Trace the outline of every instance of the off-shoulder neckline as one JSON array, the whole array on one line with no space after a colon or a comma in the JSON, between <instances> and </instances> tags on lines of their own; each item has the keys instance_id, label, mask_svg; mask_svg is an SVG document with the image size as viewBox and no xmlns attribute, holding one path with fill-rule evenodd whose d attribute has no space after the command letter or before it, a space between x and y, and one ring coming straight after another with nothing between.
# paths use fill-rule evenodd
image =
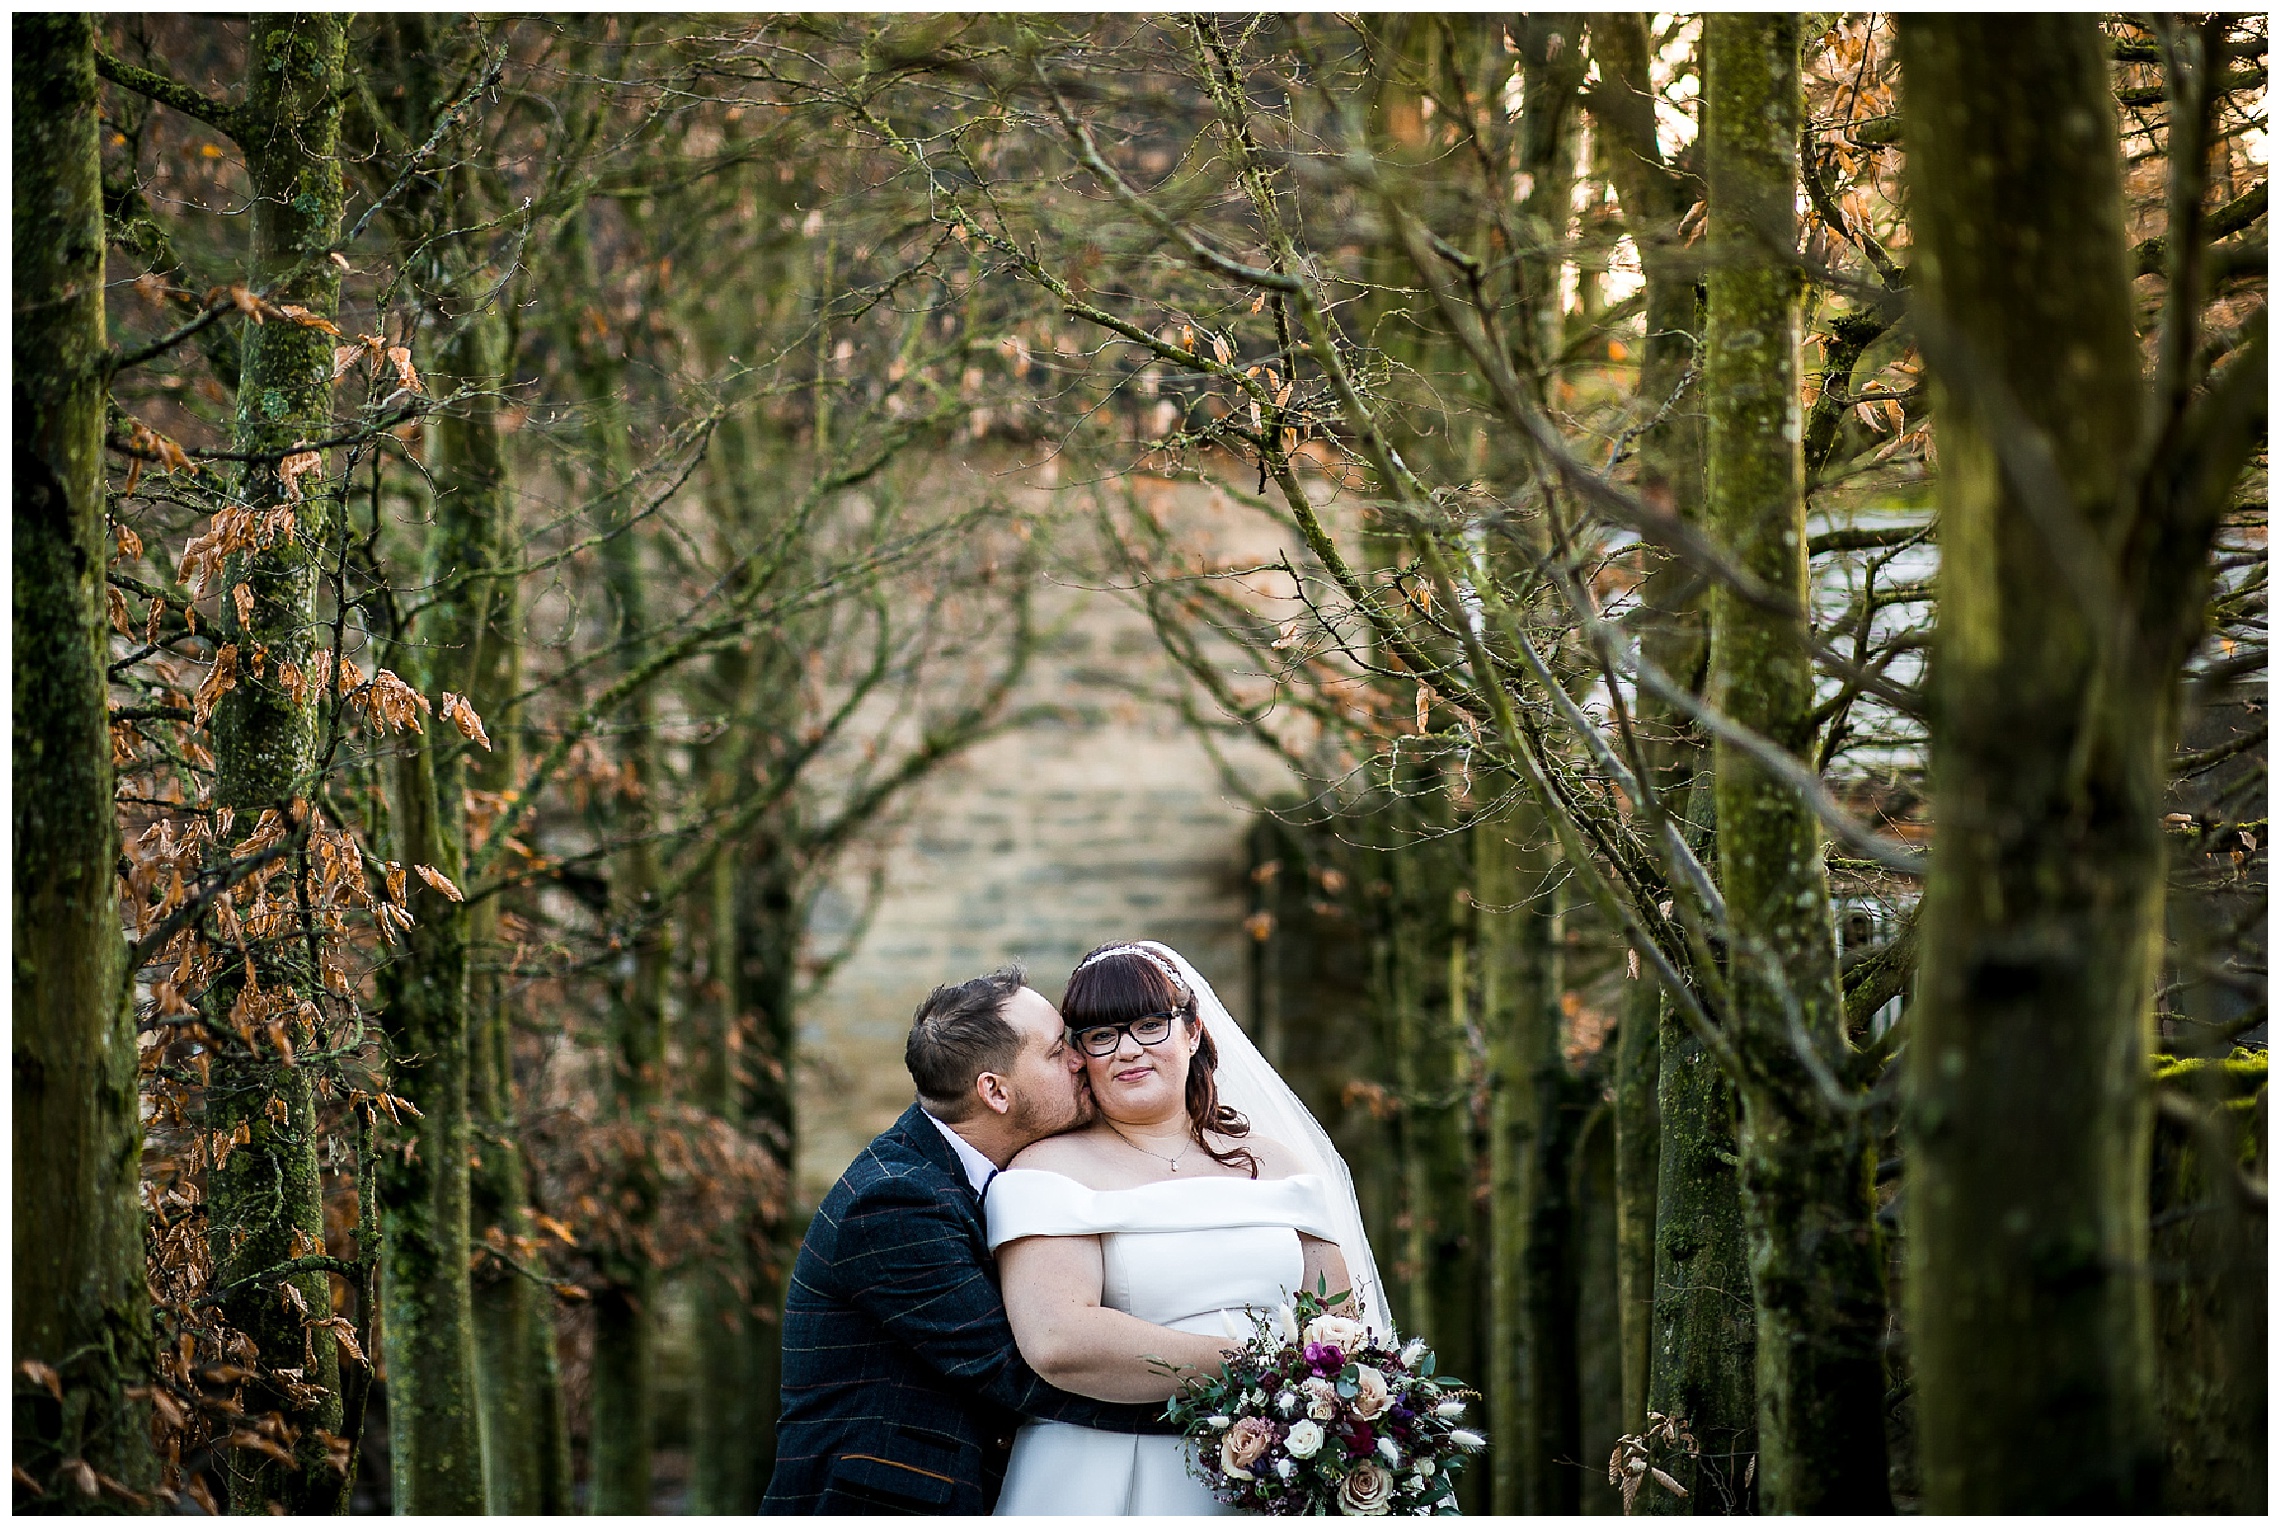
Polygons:
<instances>
[{"instance_id":1,"label":"off-shoulder neckline","mask_svg":"<svg viewBox=\"0 0 2280 1528\"><path fill-rule=\"evenodd\" d=\"M1185 1178L1171 1177L1118 1189L1096 1189L1064 1173L1044 1168L1006 1168L996 1175L992 1185L1019 1174L1058 1179L1086 1193L1099 1195L1137 1193L1168 1187L1181 1187L1197 1184L1260 1186L1322 1182L1320 1175L1308 1173L1292 1174L1281 1177L1256 1179L1223 1175L1208 1175Z\"/></svg>"}]
</instances>

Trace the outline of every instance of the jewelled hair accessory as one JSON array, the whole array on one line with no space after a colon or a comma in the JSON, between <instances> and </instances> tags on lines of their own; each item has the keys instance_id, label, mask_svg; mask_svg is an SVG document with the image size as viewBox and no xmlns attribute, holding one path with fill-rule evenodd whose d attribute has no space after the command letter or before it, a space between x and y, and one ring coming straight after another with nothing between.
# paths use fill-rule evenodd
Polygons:
<instances>
[{"instance_id":1,"label":"jewelled hair accessory","mask_svg":"<svg viewBox=\"0 0 2280 1528\"><path fill-rule=\"evenodd\" d=\"M1172 981L1174 989L1185 997L1192 996L1187 983L1172 964L1142 944L1119 944L1098 950L1081 962L1076 971L1081 971L1111 956L1132 955L1144 959Z\"/></svg>"}]
</instances>

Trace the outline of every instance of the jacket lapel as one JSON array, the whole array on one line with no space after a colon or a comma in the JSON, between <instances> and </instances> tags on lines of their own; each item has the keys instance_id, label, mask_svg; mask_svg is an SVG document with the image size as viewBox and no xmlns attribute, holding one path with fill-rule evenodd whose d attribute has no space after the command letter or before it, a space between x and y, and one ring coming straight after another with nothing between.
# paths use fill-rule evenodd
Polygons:
<instances>
[{"instance_id":1,"label":"jacket lapel","mask_svg":"<svg viewBox=\"0 0 2280 1528\"><path fill-rule=\"evenodd\" d=\"M897 1121L894 1128L908 1146L937 1168L956 1192L960 1202L973 1212L978 1223L980 1200L973 1190L963 1166L935 1123L914 1103Z\"/></svg>"}]
</instances>

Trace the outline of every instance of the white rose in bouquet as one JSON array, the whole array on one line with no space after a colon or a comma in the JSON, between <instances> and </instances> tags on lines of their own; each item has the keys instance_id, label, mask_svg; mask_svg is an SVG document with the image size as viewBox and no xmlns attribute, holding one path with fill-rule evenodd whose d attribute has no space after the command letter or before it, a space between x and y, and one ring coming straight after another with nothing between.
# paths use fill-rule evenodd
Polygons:
<instances>
[{"instance_id":1,"label":"white rose in bouquet","mask_svg":"<svg viewBox=\"0 0 2280 1528\"><path fill-rule=\"evenodd\" d=\"M1374 1420L1383 1413L1392 1402L1391 1389L1383 1374L1373 1367L1361 1364L1356 1377L1357 1391L1350 1404L1355 1416L1364 1421Z\"/></svg>"},{"instance_id":2,"label":"white rose in bouquet","mask_svg":"<svg viewBox=\"0 0 2280 1528\"><path fill-rule=\"evenodd\" d=\"M1304 1342L1337 1347L1349 1354L1366 1339L1366 1330L1358 1320L1325 1313L1308 1322L1303 1333Z\"/></svg>"}]
</instances>

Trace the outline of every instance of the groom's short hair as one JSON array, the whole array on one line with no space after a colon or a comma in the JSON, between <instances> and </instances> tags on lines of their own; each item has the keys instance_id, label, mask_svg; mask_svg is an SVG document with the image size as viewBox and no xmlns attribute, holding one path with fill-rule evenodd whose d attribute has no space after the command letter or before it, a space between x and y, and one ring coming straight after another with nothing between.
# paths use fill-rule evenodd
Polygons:
<instances>
[{"instance_id":1,"label":"groom's short hair","mask_svg":"<svg viewBox=\"0 0 2280 1528\"><path fill-rule=\"evenodd\" d=\"M1004 1016L1005 1006L1026 983L1026 971L1018 962L956 985L937 986L917 1008L906 1045L905 1062L927 1111L947 1123L959 1123L977 1107L974 1082L983 1071L1009 1075L1020 1053L1021 1037Z\"/></svg>"}]
</instances>

